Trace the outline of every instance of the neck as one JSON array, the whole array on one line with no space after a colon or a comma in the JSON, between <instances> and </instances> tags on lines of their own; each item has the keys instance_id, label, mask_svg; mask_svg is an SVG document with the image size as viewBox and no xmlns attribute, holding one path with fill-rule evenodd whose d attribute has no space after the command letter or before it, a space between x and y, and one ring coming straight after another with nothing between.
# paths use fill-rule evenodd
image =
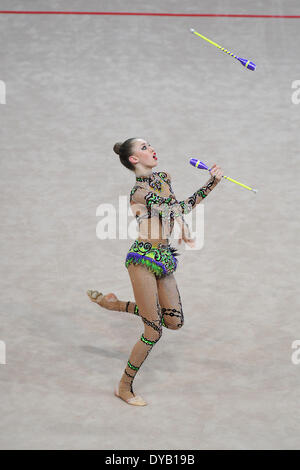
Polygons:
<instances>
[{"instance_id":1,"label":"neck","mask_svg":"<svg viewBox=\"0 0 300 470\"><path fill-rule=\"evenodd\" d=\"M136 178L139 177L143 177L147 178L151 176L152 176L153 172L152 173L152 169L147 169L143 170L136 170L135 172Z\"/></svg>"}]
</instances>

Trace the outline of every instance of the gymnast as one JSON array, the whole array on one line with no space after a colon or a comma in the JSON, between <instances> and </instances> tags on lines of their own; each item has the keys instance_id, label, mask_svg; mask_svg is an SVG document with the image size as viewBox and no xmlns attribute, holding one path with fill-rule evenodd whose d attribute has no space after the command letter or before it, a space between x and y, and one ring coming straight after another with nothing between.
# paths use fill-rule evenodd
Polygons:
<instances>
[{"instance_id":1,"label":"gymnast","mask_svg":"<svg viewBox=\"0 0 300 470\"><path fill-rule=\"evenodd\" d=\"M104 294L95 290L88 290L87 293L92 301L109 310L129 312L140 317L144 324L144 331L132 350L121 379L115 389L115 395L129 404L137 406L144 406L148 403L133 391L133 380L153 347L158 342L162 335L162 327L175 330L180 329L184 322L183 308L180 295L174 275L178 261L176 257L180 254L170 245L169 238L173 230L175 221L179 224L180 232L179 244L183 241L193 248L195 242L191 237L189 229L184 217L211 192L222 179L223 172L219 166L214 164L210 171L210 178L204 185L185 200L178 201L171 186L171 175L166 172L156 172L152 169L157 166L158 160L153 147L142 138L131 138L121 143L116 143L113 148L114 152L119 155L120 161L124 166L135 173L135 184L130 193L130 201L131 209L138 224L138 237L131 245L125 259L125 266L128 271L134 294L135 302L119 300L114 293Z\"/></svg>"}]
</instances>

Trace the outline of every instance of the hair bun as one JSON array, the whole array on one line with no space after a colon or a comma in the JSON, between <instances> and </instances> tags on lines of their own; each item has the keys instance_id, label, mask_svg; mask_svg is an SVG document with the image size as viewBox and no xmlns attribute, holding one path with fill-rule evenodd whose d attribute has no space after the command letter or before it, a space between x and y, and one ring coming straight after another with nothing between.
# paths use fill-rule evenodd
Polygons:
<instances>
[{"instance_id":1,"label":"hair bun","mask_svg":"<svg viewBox=\"0 0 300 470\"><path fill-rule=\"evenodd\" d=\"M119 155L120 153L120 148L122 144L122 142L119 142L115 143L115 144L113 148L114 152Z\"/></svg>"}]
</instances>

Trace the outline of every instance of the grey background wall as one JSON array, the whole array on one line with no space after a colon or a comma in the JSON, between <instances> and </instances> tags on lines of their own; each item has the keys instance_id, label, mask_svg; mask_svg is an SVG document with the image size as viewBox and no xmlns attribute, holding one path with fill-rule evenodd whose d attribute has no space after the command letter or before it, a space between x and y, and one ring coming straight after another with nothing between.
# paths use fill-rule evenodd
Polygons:
<instances>
[{"instance_id":1,"label":"grey background wall","mask_svg":"<svg viewBox=\"0 0 300 470\"><path fill-rule=\"evenodd\" d=\"M299 448L299 366L291 362L293 340L300 339L298 282L299 276L298 218L299 138L300 104L292 103L293 83L300 79L299 50L299 19L65 15L0 15L0 79L6 84L6 104L0 104L1 134L1 318L0 340L6 343L6 364L0 364L1 392L1 448L203 449L216 448ZM177 199L187 198L207 180L207 174L188 165L189 156L197 156L208 164L218 163L226 174L259 190L256 195L224 180L204 202L204 246L200 251L183 250L176 275L185 313L185 325L181 332L166 331L137 376L135 388L149 401L149 406L137 410L114 398L112 388L120 378L131 349L143 329L138 317L104 310L90 303L85 291L90 288L116 293L123 301L134 298L124 259L132 241L128 238L99 240L96 235L96 208L103 203L112 203L119 214L119 196L128 196L136 178L121 164L112 149L115 142L134 136L146 138L155 146L159 160L157 169L170 171ZM299 2L186 1L95 1L28 1L0 0L0 10L53 10L300 15ZM228 49L257 63L254 73L188 31L191 27Z\"/></svg>"}]
</instances>

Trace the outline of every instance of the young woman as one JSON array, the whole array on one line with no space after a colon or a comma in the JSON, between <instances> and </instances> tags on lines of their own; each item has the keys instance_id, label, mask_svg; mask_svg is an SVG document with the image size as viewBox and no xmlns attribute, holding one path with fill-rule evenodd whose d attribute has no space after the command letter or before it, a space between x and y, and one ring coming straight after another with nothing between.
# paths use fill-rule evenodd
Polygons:
<instances>
[{"instance_id":1,"label":"young woman","mask_svg":"<svg viewBox=\"0 0 300 470\"><path fill-rule=\"evenodd\" d=\"M185 200L178 201L171 186L171 177L169 173L152 171L159 161L152 146L144 140L139 138L131 138L122 143L116 143L113 150L119 155L120 161L124 166L135 173L136 182L130 193L130 202L132 210L137 220L139 236L130 247L125 260L125 265L128 270L135 298L135 302L119 300L113 292L106 295L93 290L86 291L92 301L109 310L124 311L140 316L144 324L144 331L132 350L123 374L119 383L115 390L115 395L132 405L142 406L147 404L143 398L134 394L132 384L136 374L151 350L161 337L163 327L176 330L183 326L184 318L181 300L176 281L173 273L177 269L176 249L171 246L168 238L172 233L175 221L179 224L181 236L179 242L183 241L193 247L194 242L191 238L189 230L183 216L188 213L208 195L222 179L223 172L220 167L214 164L210 171L211 177L202 187Z\"/></svg>"}]
</instances>

